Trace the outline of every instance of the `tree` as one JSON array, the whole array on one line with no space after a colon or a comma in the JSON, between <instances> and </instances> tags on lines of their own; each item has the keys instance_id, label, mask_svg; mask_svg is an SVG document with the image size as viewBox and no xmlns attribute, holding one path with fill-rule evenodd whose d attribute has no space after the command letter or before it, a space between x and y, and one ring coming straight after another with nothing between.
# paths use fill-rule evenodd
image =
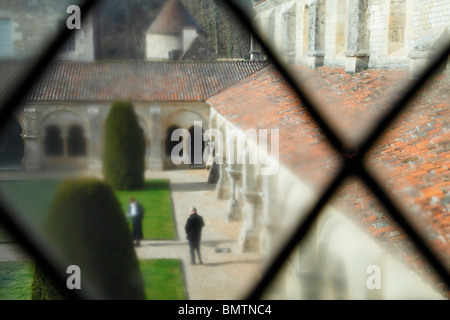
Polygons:
<instances>
[{"instance_id":1,"label":"tree","mask_svg":"<svg viewBox=\"0 0 450 320\"><path fill-rule=\"evenodd\" d=\"M120 190L126 190L139 189L144 186L144 180L145 164L144 160L145 152L145 140L132 104L126 101L116 101L112 106L107 117L105 124L104 150L103 157L103 168L105 181L110 184L113 189Z\"/></svg>"},{"instance_id":2,"label":"tree","mask_svg":"<svg viewBox=\"0 0 450 320\"><path fill-rule=\"evenodd\" d=\"M102 181L89 178L65 180L58 189L48 215L45 225L45 229L50 241L61 251L63 260L67 261L67 265L77 265L81 271L81 289L95 289L96 293L100 299L144 299L145 295L137 257L133 246L133 242L126 219L119 203L111 187ZM42 275L37 274L35 278L39 283L33 285L35 291L32 295L34 299L57 299L57 296L45 293L54 291L46 280L42 280ZM41 288L49 286L49 290Z\"/></svg>"}]
</instances>

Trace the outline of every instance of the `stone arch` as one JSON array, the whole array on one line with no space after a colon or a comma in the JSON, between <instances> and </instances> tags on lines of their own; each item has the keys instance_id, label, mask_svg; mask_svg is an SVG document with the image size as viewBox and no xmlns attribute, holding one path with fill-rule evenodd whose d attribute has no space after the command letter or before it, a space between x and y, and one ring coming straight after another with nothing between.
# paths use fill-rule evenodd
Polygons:
<instances>
[{"instance_id":1,"label":"stone arch","mask_svg":"<svg viewBox=\"0 0 450 320\"><path fill-rule=\"evenodd\" d=\"M43 166L49 168L80 168L87 166L88 152L88 138L89 134L86 119L78 112L71 111L56 107L50 107L43 111L41 120L38 128L42 153Z\"/></svg>"},{"instance_id":2,"label":"stone arch","mask_svg":"<svg viewBox=\"0 0 450 320\"><path fill-rule=\"evenodd\" d=\"M329 299L365 299L371 297L366 285L367 277L367 267L371 265L379 265L381 262L381 250L377 244L370 238L364 230L358 227L352 219L340 212L328 206L322 214L317 231L318 242L317 251L317 264L320 269L321 276L321 280L323 284L322 293L322 298Z\"/></svg>"},{"instance_id":3,"label":"stone arch","mask_svg":"<svg viewBox=\"0 0 450 320\"><path fill-rule=\"evenodd\" d=\"M67 127L73 124L79 124L86 128L87 119L85 115L74 108L70 110L65 109L54 106L42 110L41 115L41 120L38 127L45 131L45 126L52 124L56 124L62 127Z\"/></svg>"},{"instance_id":4,"label":"stone arch","mask_svg":"<svg viewBox=\"0 0 450 320\"><path fill-rule=\"evenodd\" d=\"M163 130L164 134L163 141L165 160L166 166L172 166L170 160L172 149L182 141L185 145L184 150L189 152L194 148L194 144L191 144L187 139L185 142L181 136L179 141L171 141L172 133L177 129L185 130L185 133L190 133L192 134L193 129L196 125L201 127L202 135L202 151L203 153L203 148L206 144L203 140L203 135L209 126L207 121L197 112L187 109L181 109L169 114L163 121ZM180 157L187 157L188 155L180 154ZM204 165L203 156L202 157L202 166Z\"/></svg>"},{"instance_id":5,"label":"stone arch","mask_svg":"<svg viewBox=\"0 0 450 320\"><path fill-rule=\"evenodd\" d=\"M16 119L16 117L12 117L9 121L3 128L0 134L0 169L7 169L12 170L22 169L22 162L25 154L24 149L24 142L22 133L23 131L23 126L20 120Z\"/></svg>"},{"instance_id":6,"label":"stone arch","mask_svg":"<svg viewBox=\"0 0 450 320\"><path fill-rule=\"evenodd\" d=\"M317 228L317 265L319 269L320 281L322 284L320 295L324 298L329 299L346 299L348 287L345 280L346 271L345 266L340 256L333 251L333 244L339 240L342 229L342 221L333 215L326 215L320 218Z\"/></svg>"},{"instance_id":7,"label":"stone arch","mask_svg":"<svg viewBox=\"0 0 450 320\"><path fill-rule=\"evenodd\" d=\"M203 129L206 130L209 126L207 121L198 113L192 110L186 109L182 109L174 112L170 114L165 118L164 122L167 128L172 125L176 125L180 128L187 129L194 125L194 121L201 121Z\"/></svg>"}]
</instances>

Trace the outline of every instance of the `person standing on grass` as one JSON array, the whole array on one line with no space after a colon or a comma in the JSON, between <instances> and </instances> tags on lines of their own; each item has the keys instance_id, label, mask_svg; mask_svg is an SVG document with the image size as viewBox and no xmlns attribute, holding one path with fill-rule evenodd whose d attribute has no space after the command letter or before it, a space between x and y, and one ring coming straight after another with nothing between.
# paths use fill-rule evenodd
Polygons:
<instances>
[{"instance_id":1,"label":"person standing on grass","mask_svg":"<svg viewBox=\"0 0 450 320\"><path fill-rule=\"evenodd\" d=\"M191 262L193 264L195 264L195 253L197 253L198 259L200 264L203 264L201 256L200 246L202 229L204 226L204 221L202 217L198 215L196 207L191 207L189 211L190 215L186 222L185 229L190 248Z\"/></svg>"},{"instance_id":2,"label":"person standing on grass","mask_svg":"<svg viewBox=\"0 0 450 320\"><path fill-rule=\"evenodd\" d=\"M135 242L135 246L139 247L140 245L140 241L143 239L142 222L144 215L144 210L142 206L135 198L131 197L128 209L128 215L126 216L131 217L132 227L132 231L133 239Z\"/></svg>"}]
</instances>

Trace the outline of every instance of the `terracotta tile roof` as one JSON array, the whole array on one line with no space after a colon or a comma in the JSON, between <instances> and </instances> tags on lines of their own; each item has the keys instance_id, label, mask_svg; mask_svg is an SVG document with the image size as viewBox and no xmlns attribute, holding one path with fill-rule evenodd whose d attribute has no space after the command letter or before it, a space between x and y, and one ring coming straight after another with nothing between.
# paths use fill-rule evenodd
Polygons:
<instances>
[{"instance_id":1,"label":"terracotta tile roof","mask_svg":"<svg viewBox=\"0 0 450 320\"><path fill-rule=\"evenodd\" d=\"M420 94L382 138L368 156L368 165L395 200L400 203L430 244L450 269L450 125L449 91L450 73L446 72L435 78L428 88ZM280 132L280 162L317 190L321 190L335 173L340 161L293 91L274 67L269 66L209 99L206 102L236 125L244 129L253 128L278 128ZM307 81L307 89L320 104L319 109L329 115L330 122L350 139L363 134L389 107L389 102L398 95L409 82L404 73L396 71L368 70L355 74L346 74L342 69L325 67L313 70L296 66L293 71ZM407 263L430 279L434 279L435 275L395 222L360 181L348 180L341 188L333 203L343 208L385 247L394 248ZM346 135L346 129L358 134Z\"/></svg>"},{"instance_id":2,"label":"terracotta tile roof","mask_svg":"<svg viewBox=\"0 0 450 320\"><path fill-rule=\"evenodd\" d=\"M173 34L178 35L182 33L184 28L195 28L199 33L203 33L204 31L182 3L180 0L169 0L155 20L150 26L145 33L154 34L165 34L163 35Z\"/></svg>"},{"instance_id":3,"label":"terracotta tile roof","mask_svg":"<svg viewBox=\"0 0 450 320\"><path fill-rule=\"evenodd\" d=\"M56 62L51 65L46 73L28 95L25 100L32 101L112 101L116 99L130 99L134 101L202 101L241 80L267 65L266 62L231 61L225 62L193 62L121 61L100 61L98 62ZM18 62L1 62L0 67L0 97L8 94L11 89L10 83L24 71L25 65Z\"/></svg>"}]
</instances>

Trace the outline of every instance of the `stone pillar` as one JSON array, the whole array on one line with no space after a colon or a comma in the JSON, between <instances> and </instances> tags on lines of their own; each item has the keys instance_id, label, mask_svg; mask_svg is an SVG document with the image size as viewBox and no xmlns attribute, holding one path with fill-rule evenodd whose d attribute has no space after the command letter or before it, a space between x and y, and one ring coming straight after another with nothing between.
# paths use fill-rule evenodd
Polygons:
<instances>
[{"instance_id":1,"label":"stone pillar","mask_svg":"<svg viewBox=\"0 0 450 320\"><path fill-rule=\"evenodd\" d=\"M367 1L353 0L349 0L348 15L348 21L346 51L346 67L345 65L346 72L356 72L367 69L369 60L369 39L367 21L367 13L368 7Z\"/></svg>"},{"instance_id":2,"label":"stone pillar","mask_svg":"<svg viewBox=\"0 0 450 320\"><path fill-rule=\"evenodd\" d=\"M208 183L211 184L217 184L219 179L220 173L219 165L215 159L215 149L212 142L208 142L210 150L211 153L206 166L208 171L209 171L208 178Z\"/></svg>"},{"instance_id":3,"label":"stone pillar","mask_svg":"<svg viewBox=\"0 0 450 320\"><path fill-rule=\"evenodd\" d=\"M249 50L250 60L253 61L259 61L263 60L263 55L261 45L255 39L253 35L250 35L250 52Z\"/></svg>"},{"instance_id":4,"label":"stone pillar","mask_svg":"<svg viewBox=\"0 0 450 320\"><path fill-rule=\"evenodd\" d=\"M162 151L161 121L161 110L160 106L150 106L149 110L150 116L150 151L148 167L151 170L155 171L159 171L163 170Z\"/></svg>"},{"instance_id":5,"label":"stone pillar","mask_svg":"<svg viewBox=\"0 0 450 320\"><path fill-rule=\"evenodd\" d=\"M262 203L262 194L256 189L255 169L255 165L246 164L244 172L243 183L244 211L244 224L241 233L241 247L243 252L256 252L260 251L260 235L261 231L260 224L260 220L263 206Z\"/></svg>"},{"instance_id":6,"label":"stone pillar","mask_svg":"<svg viewBox=\"0 0 450 320\"><path fill-rule=\"evenodd\" d=\"M99 114L99 106L88 106L88 121L89 129L88 136L89 138L85 141L88 141L88 169L91 171L102 171L102 153L101 148L102 145L101 126Z\"/></svg>"},{"instance_id":7,"label":"stone pillar","mask_svg":"<svg viewBox=\"0 0 450 320\"><path fill-rule=\"evenodd\" d=\"M226 172L228 173L230 185L230 191L229 200L227 208L227 213L228 221L236 221L242 219L242 210L238 195L239 185L241 178L242 174L240 169L238 165L233 164L226 168Z\"/></svg>"},{"instance_id":8,"label":"stone pillar","mask_svg":"<svg viewBox=\"0 0 450 320\"><path fill-rule=\"evenodd\" d=\"M276 200L275 179L275 175L262 175L262 199L263 203L261 224L263 225L263 229L262 250L265 252L269 252L272 250L277 237L280 237L279 216L279 212L277 212L277 206L274 200L274 197Z\"/></svg>"},{"instance_id":9,"label":"stone pillar","mask_svg":"<svg viewBox=\"0 0 450 320\"><path fill-rule=\"evenodd\" d=\"M309 21L308 44L309 46L307 54L306 61L307 65L311 68L316 68L324 65L324 48L325 18L325 3L323 0L319 0L313 2L310 7L309 14Z\"/></svg>"},{"instance_id":10,"label":"stone pillar","mask_svg":"<svg viewBox=\"0 0 450 320\"><path fill-rule=\"evenodd\" d=\"M225 164L218 164L217 166L218 168L219 178L217 183L215 192L216 196L217 199L221 200L228 199L230 196L230 183L229 181L227 169Z\"/></svg>"},{"instance_id":11,"label":"stone pillar","mask_svg":"<svg viewBox=\"0 0 450 320\"><path fill-rule=\"evenodd\" d=\"M23 168L27 171L39 171L42 165L41 160L41 149L39 145L39 137L37 125L38 112L36 107L26 107L24 110L24 114L25 126L23 135L24 143L24 149Z\"/></svg>"}]
</instances>

